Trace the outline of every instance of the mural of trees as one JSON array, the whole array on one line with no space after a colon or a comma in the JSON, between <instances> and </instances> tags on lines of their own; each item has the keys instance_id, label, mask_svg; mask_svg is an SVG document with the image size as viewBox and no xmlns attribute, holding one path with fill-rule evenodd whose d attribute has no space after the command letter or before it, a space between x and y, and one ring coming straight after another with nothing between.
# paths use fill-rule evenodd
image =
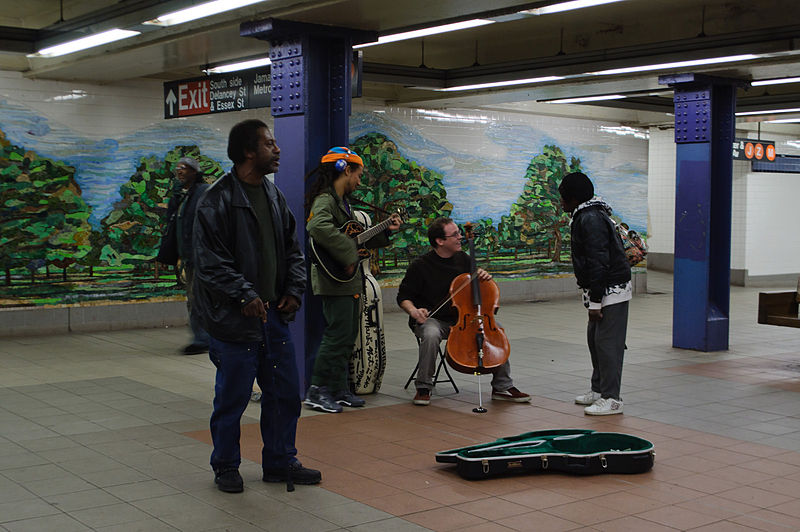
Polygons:
<instances>
[{"instance_id":1,"label":"mural of trees","mask_svg":"<svg viewBox=\"0 0 800 532\"><path fill-rule=\"evenodd\" d=\"M421 254L428 248L427 227L437 216L449 216L453 209L452 204L447 200L445 188L440 174L408 159L399 153L397 145L381 133L370 133L359 138L351 145L352 149L364 158L365 170L362 180L362 185L355 194L360 199L388 210L392 208L401 207L407 211L407 221L393 238L393 246L403 250L411 257Z\"/></svg>"},{"instance_id":2,"label":"mural of trees","mask_svg":"<svg viewBox=\"0 0 800 532\"><path fill-rule=\"evenodd\" d=\"M197 146L178 146L168 152L163 160L154 156L141 159L136 171L127 182L120 187L121 199L115 204L113 209L101 222L102 230L107 236L107 243L100 253L100 259L112 266L131 265L140 266L151 261L157 253L165 221L167 203L175 187L180 185L174 177L174 169L179 159L185 156L195 157L198 161L207 181L211 182L225 173L222 168L216 161L200 154Z\"/></svg>"},{"instance_id":3,"label":"mural of trees","mask_svg":"<svg viewBox=\"0 0 800 532\"><path fill-rule=\"evenodd\" d=\"M66 278L66 268L88 253L91 228L88 219L91 213L90 208L81 197L81 190L74 178L75 169L65 164L40 157L33 153L12 145L0 131L0 267L4 269L6 285L11 285L11 268L27 267L33 276L38 269L52 264L63 269Z\"/></svg>"},{"instance_id":4,"label":"mural of trees","mask_svg":"<svg viewBox=\"0 0 800 532\"><path fill-rule=\"evenodd\" d=\"M565 175L572 172L582 171L580 159L573 157L568 161L562 150L555 145L545 145L542 152L531 160L525 175L526 182L522 193L512 205L508 216L503 216L499 226L500 239L504 247L513 247L515 241L518 246L546 250L546 258L560 263L564 239L569 235L569 217L561 211L558 186Z\"/></svg>"}]
</instances>

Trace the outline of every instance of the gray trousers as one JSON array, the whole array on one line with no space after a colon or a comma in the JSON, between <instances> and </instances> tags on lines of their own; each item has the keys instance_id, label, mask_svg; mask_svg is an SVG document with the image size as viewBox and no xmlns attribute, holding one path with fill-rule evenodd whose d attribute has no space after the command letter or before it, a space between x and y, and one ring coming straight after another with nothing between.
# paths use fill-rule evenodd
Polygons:
<instances>
[{"instance_id":1,"label":"gray trousers","mask_svg":"<svg viewBox=\"0 0 800 532\"><path fill-rule=\"evenodd\" d=\"M450 330L450 325L434 318L428 318L424 323L415 325L414 332L420 341L419 350L419 365L415 384L416 388L430 391L433 387L433 380L437 363L437 357L438 349L442 340L448 337ZM510 365L507 360L492 376L492 389L498 391L506 391L514 385L510 375Z\"/></svg>"},{"instance_id":2,"label":"gray trousers","mask_svg":"<svg viewBox=\"0 0 800 532\"><path fill-rule=\"evenodd\" d=\"M588 321L587 339L593 370L591 381L591 389L600 394L604 398L620 399L621 380L627 328L629 302L625 301L602 308L603 318L596 322Z\"/></svg>"}]
</instances>

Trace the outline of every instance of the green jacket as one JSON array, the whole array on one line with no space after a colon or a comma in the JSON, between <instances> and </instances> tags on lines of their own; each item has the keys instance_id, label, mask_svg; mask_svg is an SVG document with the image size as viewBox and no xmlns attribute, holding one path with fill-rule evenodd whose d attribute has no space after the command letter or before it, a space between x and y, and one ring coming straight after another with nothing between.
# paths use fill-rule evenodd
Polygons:
<instances>
[{"instance_id":1,"label":"green jacket","mask_svg":"<svg viewBox=\"0 0 800 532\"><path fill-rule=\"evenodd\" d=\"M357 245L354 239L345 235L339 231L340 227L350 220L355 219L346 212L343 200L332 189L327 192L321 193L315 198L305 227L310 238L314 239L315 245L323 245L336 261L343 265L353 264L358 261ZM317 295L353 295L362 293L362 282L360 274L350 281L343 283L330 279L319 269L317 265L312 263L311 272L311 281L313 293ZM368 248L383 247L389 245L389 239L384 231L371 238L366 244Z\"/></svg>"}]
</instances>

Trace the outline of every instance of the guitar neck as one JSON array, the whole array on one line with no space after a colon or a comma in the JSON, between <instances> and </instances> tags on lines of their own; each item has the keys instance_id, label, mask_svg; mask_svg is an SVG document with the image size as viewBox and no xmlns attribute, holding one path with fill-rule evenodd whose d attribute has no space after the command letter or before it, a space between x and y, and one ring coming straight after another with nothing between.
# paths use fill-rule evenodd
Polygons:
<instances>
[{"instance_id":1,"label":"guitar neck","mask_svg":"<svg viewBox=\"0 0 800 532\"><path fill-rule=\"evenodd\" d=\"M362 244L367 241L378 233L386 229L391 223L391 218L388 218L383 221L367 229L361 233L357 235L356 239L358 244Z\"/></svg>"}]
</instances>

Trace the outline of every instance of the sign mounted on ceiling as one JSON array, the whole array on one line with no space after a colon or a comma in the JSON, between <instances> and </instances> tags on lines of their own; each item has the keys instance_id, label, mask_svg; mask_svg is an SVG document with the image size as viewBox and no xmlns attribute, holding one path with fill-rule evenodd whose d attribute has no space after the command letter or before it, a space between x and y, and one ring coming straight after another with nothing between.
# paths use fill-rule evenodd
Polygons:
<instances>
[{"instance_id":1,"label":"sign mounted on ceiling","mask_svg":"<svg viewBox=\"0 0 800 532\"><path fill-rule=\"evenodd\" d=\"M732 154L734 160L745 160L771 162L775 160L776 154L774 141L759 140L744 138L734 138Z\"/></svg>"},{"instance_id":2,"label":"sign mounted on ceiling","mask_svg":"<svg viewBox=\"0 0 800 532\"><path fill-rule=\"evenodd\" d=\"M270 107L270 66L258 68L164 83L164 115L166 119L260 108Z\"/></svg>"}]
</instances>

